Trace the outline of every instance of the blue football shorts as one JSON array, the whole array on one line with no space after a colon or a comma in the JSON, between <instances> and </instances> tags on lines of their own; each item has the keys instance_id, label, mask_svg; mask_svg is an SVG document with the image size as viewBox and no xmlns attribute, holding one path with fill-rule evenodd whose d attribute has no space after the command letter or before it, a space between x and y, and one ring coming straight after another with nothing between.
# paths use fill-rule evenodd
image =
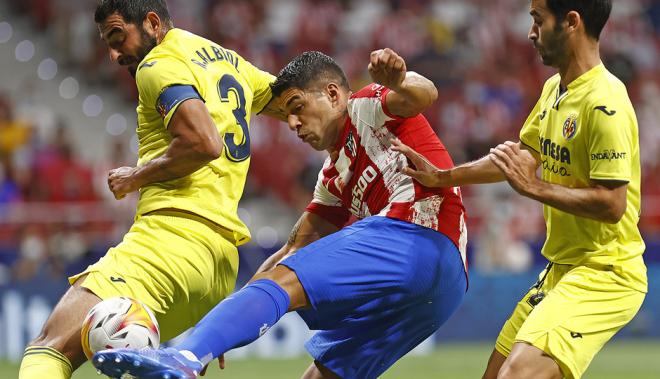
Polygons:
<instances>
[{"instance_id":1,"label":"blue football shorts","mask_svg":"<svg viewBox=\"0 0 660 379\"><path fill-rule=\"evenodd\" d=\"M434 333L458 307L466 293L467 279L463 263L457 248L451 240L439 232L414 224L386 217L374 216L357 222L301 249L281 263L296 273L313 307L298 312L312 330L320 330L305 345L313 358L342 378L376 378L403 356Z\"/></svg>"}]
</instances>

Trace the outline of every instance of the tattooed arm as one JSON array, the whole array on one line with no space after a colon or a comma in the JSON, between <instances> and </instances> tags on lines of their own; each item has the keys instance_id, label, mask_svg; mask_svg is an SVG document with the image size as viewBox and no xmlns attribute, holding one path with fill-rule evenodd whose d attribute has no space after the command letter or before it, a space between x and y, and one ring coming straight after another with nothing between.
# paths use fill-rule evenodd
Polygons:
<instances>
[{"instance_id":1,"label":"tattooed arm","mask_svg":"<svg viewBox=\"0 0 660 379\"><path fill-rule=\"evenodd\" d=\"M257 273L268 271L274 267L285 258L295 253L295 251L315 241L339 230L336 226L316 214L305 212L296 223L293 228L286 244L263 263L257 271Z\"/></svg>"}]
</instances>

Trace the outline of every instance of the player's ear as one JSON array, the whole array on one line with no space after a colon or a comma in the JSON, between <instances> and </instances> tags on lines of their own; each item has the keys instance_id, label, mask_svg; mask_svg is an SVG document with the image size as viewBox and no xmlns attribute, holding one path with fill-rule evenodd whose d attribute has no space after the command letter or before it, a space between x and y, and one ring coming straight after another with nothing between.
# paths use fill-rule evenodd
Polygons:
<instances>
[{"instance_id":1,"label":"player's ear","mask_svg":"<svg viewBox=\"0 0 660 379\"><path fill-rule=\"evenodd\" d=\"M143 22L143 29L151 35L158 35L160 30L162 27L162 22L159 16L154 12L148 12Z\"/></svg>"},{"instance_id":2,"label":"player's ear","mask_svg":"<svg viewBox=\"0 0 660 379\"><path fill-rule=\"evenodd\" d=\"M566 14L566 16L564 22L566 22L567 26L567 30L570 32L576 31L580 26L582 23L581 17L579 13L575 11L571 11Z\"/></svg>"},{"instance_id":3,"label":"player's ear","mask_svg":"<svg viewBox=\"0 0 660 379\"><path fill-rule=\"evenodd\" d=\"M327 85L326 90L330 100L333 107L338 106L341 100L341 92L338 85L332 82Z\"/></svg>"}]
</instances>

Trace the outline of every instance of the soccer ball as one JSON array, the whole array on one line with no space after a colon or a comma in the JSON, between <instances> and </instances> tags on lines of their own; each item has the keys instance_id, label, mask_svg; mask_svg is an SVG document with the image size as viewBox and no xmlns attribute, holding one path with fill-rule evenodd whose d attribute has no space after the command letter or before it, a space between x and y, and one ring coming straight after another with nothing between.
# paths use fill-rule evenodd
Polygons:
<instances>
[{"instance_id":1,"label":"soccer ball","mask_svg":"<svg viewBox=\"0 0 660 379\"><path fill-rule=\"evenodd\" d=\"M126 297L113 297L100 302L91 309L83 322L81 334L83 350L88 359L92 358L93 354L100 350L118 348L134 348L138 349L146 347L158 348L160 341L159 327L156 319L150 309L145 305L137 300Z\"/></svg>"}]
</instances>

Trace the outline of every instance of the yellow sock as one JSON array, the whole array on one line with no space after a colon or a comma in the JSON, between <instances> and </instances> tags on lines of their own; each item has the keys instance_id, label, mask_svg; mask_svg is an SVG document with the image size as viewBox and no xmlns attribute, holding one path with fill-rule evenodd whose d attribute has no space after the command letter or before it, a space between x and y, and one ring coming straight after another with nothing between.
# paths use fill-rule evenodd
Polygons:
<instances>
[{"instance_id":1,"label":"yellow sock","mask_svg":"<svg viewBox=\"0 0 660 379\"><path fill-rule=\"evenodd\" d=\"M30 346L25 350L19 373L19 379L70 379L72 372L72 367L68 358L53 348L37 346Z\"/></svg>"}]
</instances>

